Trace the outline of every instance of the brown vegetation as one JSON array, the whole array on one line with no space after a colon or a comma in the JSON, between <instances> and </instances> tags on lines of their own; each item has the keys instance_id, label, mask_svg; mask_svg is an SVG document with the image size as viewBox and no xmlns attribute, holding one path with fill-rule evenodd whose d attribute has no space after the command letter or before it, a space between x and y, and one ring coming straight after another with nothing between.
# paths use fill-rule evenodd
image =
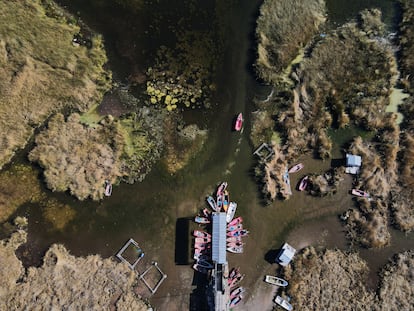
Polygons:
<instances>
[{"instance_id":1,"label":"brown vegetation","mask_svg":"<svg viewBox=\"0 0 414 311\"><path fill-rule=\"evenodd\" d=\"M103 93L108 87L110 76L103 68L106 58L100 37L89 38L89 47L73 43L73 39L80 31L79 27L66 20L64 12L50 1L47 5L47 11L44 6L46 1L34 0L36 1L0 1L0 101L1 105L0 118L0 168L9 161L16 149L22 148L33 133L33 129L43 123L46 118L53 112L68 107L80 110L84 110L101 99Z\"/></svg>"},{"instance_id":2,"label":"brown vegetation","mask_svg":"<svg viewBox=\"0 0 414 311\"><path fill-rule=\"evenodd\" d=\"M368 273L368 268L365 262L355 253L345 253L339 250L333 250L317 251L311 247L305 249L295 257L293 264L284 269L285 278L290 282L286 292L293 298L291 302L294 308L302 310L370 310L386 311L393 310L413 310L412 302L414 298L414 276L412 272L414 268L414 252L410 251L399 254L382 270L380 286L377 294L366 288L364 284Z\"/></svg>"},{"instance_id":3,"label":"brown vegetation","mask_svg":"<svg viewBox=\"0 0 414 311\"><path fill-rule=\"evenodd\" d=\"M311 195L318 196L323 196L335 194L337 190L339 184L343 179L345 173L343 168L333 169L320 175L309 175L309 185L307 188Z\"/></svg>"},{"instance_id":4,"label":"brown vegetation","mask_svg":"<svg viewBox=\"0 0 414 311\"><path fill-rule=\"evenodd\" d=\"M260 15L257 21L256 35L258 42L258 56L256 62L257 71L260 78L268 82L277 83L279 79L279 75L290 63L295 58L298 53L300 48L306 45L317 31L319 27L325 20L325 3L323 0L301 1L272 1L268 0L264 1L260 9Z\"/></svg>"},{"instance_id":5,"label":"brown vegetation","mask_svg":"<svg viewBox=\"0 0 414 311\"><path fill-rule=\"evenodd\" d=\"M387 154L383 162L387 168L387 181L392 183L396 178L397 168L395 162L397 156L399 129L394 126L394 115L385 112L391 88L395 83L397 72L396 62L391 46L386 39L381 38L384 27L379 9L361 12L357 21L348 23L341 27L328 33L326 37L313 44L312 49L295 70L291 77L297 82L292 90L279 91L269 102L258 105L261 111L265 111L269 115L276 115L277 122L274 127L282 134L282 151L287 162L292 162L300 155L313 149L323 160L331 156L332 142L326 130L331 127L345 127L351 122L368 129L381 129L382 154ZM266 132L262 129L251 133L261 135ZM253 128L261 128L253 123ZM276 74L278 68L272 68Z\"/></svg>"},{"instance_id":6,"label":"brown vegetation","mask_svg":"<svg viewBox=\"0 0 414 311\"><path fill-rule=\"evenodd\" d=\"M414 74L413 76L414 68L414 33L413 29L414 21L414 3L409 0L400 0L403 12L402 21L400 22L399 29L400 32L399 43L401 50L401 65L402 81L411 94L414 94Z\"/></svg>"},{"instance_id":7,"label":"brown vegetation","mask_svg":"<svg viewBox=\"0 0 414 311\"><path fill-rule=\"evenodd\" d=\"M15 254L17 247L26 242L26 233L18 230L9 240L0 242L0 254L2 265L0 265L0 310L40 309L81 310L150 310L149 306L133 293L133 286L137 281L137 274L122 263L117 263L110 259L103 259L98 255L91 255L85 258L72 256L62 245L53 245L46 253L43 260L43 264L40 268L31 267L25 270Z\"/></svg>"}]
</instances>

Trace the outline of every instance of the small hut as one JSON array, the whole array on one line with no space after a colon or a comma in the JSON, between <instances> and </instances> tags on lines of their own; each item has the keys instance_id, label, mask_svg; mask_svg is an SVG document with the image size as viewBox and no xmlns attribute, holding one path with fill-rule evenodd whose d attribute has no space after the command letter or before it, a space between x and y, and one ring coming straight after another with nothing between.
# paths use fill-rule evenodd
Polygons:
<instances>
[{"instance_id":1,"label":"small hut","mask_svg":"<svg viewBox=\"0 0 414 311\"><path fill-rule=\"evenodd\" d=\"M359 171L362 163L362 159L361 156L358 155L346 154L346 170L345 168L346 173L353 174L357 174Z\"/></svg>"},{"instance_id":2,"label":"small hut","mask_svg":"<svg viewBox=\"0 0 414 311\"><path fill-rule=\"evenodd\" d=\"M296 249L291 246L287 243L284 243L284 244L281 249L281 250L278 255L276 260L279 264L283 266L287 266L293 258L296 252Z\"/></svg>"}]
</instances>

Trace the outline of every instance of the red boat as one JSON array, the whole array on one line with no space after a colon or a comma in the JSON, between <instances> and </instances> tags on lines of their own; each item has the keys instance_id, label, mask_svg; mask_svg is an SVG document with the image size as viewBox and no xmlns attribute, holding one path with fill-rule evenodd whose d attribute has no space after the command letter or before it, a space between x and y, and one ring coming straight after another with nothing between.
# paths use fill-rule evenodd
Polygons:
<instances>
[{"instance_id":1,"label":"red boat","mask_svg":"<svg viewBox=\"0 0 414 311\"><path fill-rule=\"evenodd\" d=\"M228 183L226 182L222 182L218 187L216 194L216 196L217 198L223 195L225 190L226 190Z\"/></svg>"},{"instance_id":2,"label":"red boat","mask_svg":"<svg viewBox=\"0 0 414 311\"><path fill-rule=\"evenodd\" d=\"M361 197L369 198L370 196L367 192L357 189L352 189L351 192L353 195Z\"/></svg>"},{"instance_id":3,"label":"red boat","mask_svg":"<svg viewBox=\"0 0 414 311\"><path fill-rule=\"evenodd\" d=\"M289 173L293 173L297 172L303 168L305 166L301 163L299 163L291 167L288 171Z\"/></svg>"},{"instance_id":4,"label":"red boat","mask_svg":"<svg viewBox=\"0 0 414 311\"><path fill-rule=\"evenodd\" d=\"M240 295L235 297L230 301L229 306L229 308L233 308L234 307L238 304L239 304L243 297L244 296Z\"/></svg>"},{"instance_id":5,"label":"red boat","mask_svg":"<svg viewBox=\"0 0 414 311\"><path fill-rule=\"evenodd\" d=\"M249 231L245 229L241 229L239 230L231 231L227 232L227 237L236 237L241 236L239 237L247 236L249 232Z\"/></svg>"},{"instance_id":6,"label":"red boat","mask_svg":"<svg viewBox=\"0 0 414 311\"><path fill-rule=\"evenodd\" d=\"M308 184L308 182L309 176L305 176L305 178L304 176L300 182L298 187L299 191L303 191L307 188Z\"/></svg>"},{"instance_id":7,"label":"red boat","mask_svg":"<svg viewBox=\"0 0 414 311\"><path fill-rule=\"evenodd\" d=\"M242 128L243 122L243 118L242 113L239 113L236 120L234 127L234 128L236 131L240 131Z\"/></svg>"},{"instance_id":8,"label":"red boat","mask_svg":"<svg viewBox=\"0 0 414 311\"><path fill-rule=\"evenodd\" d=\"M242 223L243 220L241 216L240 216L236 218L234 218L231 222L230 221L228 225L231 226L235 226L241 223Z\"/></svg>"}]
</instances>

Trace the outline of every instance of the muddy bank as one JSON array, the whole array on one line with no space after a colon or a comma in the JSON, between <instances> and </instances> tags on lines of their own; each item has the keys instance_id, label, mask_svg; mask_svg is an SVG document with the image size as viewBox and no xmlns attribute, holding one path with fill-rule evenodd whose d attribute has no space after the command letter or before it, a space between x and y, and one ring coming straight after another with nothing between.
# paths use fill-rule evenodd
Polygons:
<instances>
[{"instance_id":1,"label":"muddy bank","mask_svg":"<svg viewBox=\"0 0 414 311\"><path fill-rule=\"evenodd\" d=\"M91 309L120 310L153 310L136 295L133 290L134 285L137 281L137 274L129 269L126 265L116 262L111 259L103 259L98 255L91 255L87 257L74 257L61 245L52 245L43 258L43 265L38 268L31 267L25 270L22 264L15 254L15 250L26 241L27 233L23 230L19 230L6 240L2 240L0 244L0 255L2 264L0 270L0 306L1 310L22 309L26 308L33 309L43 308L50 309Z\"/></svg>"},{"instance_id":2,"label":"muddy bank","mask_svg":"<svg viewBox=\"0 0 414 311\"><path fill-rule=\"evenodd\" d=\"M302 310L392 310L396 308L407 310L412 310L411 303L414 291L411 285L414 280L411 272L414 264L414 253L410 251L397 255L394 260L383 269L381 283L378 294L366 288L364 284L368 271L366 263L355 253L345 253L339 250L329 250L319 251L311 247L303 250L294 260L293 264L284 270L284 276L290 283L285 293L292 297L291 302L294 308Z\"/></svg>"}]
</instances>

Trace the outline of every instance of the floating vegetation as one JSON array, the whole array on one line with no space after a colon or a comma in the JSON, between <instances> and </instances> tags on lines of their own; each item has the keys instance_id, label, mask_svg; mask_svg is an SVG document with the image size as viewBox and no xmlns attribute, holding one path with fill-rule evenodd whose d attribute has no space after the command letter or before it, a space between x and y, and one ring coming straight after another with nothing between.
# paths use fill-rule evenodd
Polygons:
<instances>
[{"instance_id":1,"label":"floating vegetation","mask_svg":"<svg viewBox=\"0 0 414 311\"><path fill-rule=\"evenodd\" d=\"M31 167L26 165L14 165L9 169L0 173L0 223L5 221L16 211L18 207L25 203L40 201L44 196L41 190L38 178L37 177L38 173Z\"/></svg>"},{"instance_id":2,"label":"floating vegetation","mask_svg":"<svg viewBox=\"0 0 414 311\"><path fill-rule=\"evenodd\" d=\"M102 97L103 92L109 88L112 75L102 67L107 59L100 36L89 36L87 45L79 45L73 40L81 31L80 27L74 24L69 15L51 1L25 1L0 1L0 56L0 101L1 105L0 118L0 143L1 147L0 156L0 168L11 159L16 149L23 148L33 133L33 129L41 124L54 112L67 107L83 111L99 101Z\"/></svg>"},{"instance_id":3,"label":"floating vegetation","mask_svg":"<svg viewBox=\"0 0 414 311\"><path fill-rule=\"evenodd\" d=\"M167 111L172 111L179 106L184 107L209 106L209 97L215 88L212 82L214 74L217 55L215 52L215 44L211 32L202 32L189 31L178 34L178 41L176 45L173 49L163 46L158 50L155 64L147 70L147 74L148 78L146 91L150 98L151 104L160 104L166 107Z\"/></svg>"}]
</instances>

